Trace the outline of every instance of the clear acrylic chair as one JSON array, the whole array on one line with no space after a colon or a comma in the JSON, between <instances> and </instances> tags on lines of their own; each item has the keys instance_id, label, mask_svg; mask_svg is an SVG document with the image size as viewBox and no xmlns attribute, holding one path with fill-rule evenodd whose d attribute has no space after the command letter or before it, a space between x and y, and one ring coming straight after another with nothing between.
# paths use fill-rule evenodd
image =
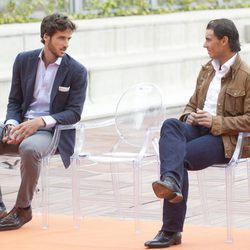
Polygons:
<instances>
[{"instance_id":1,"label":"clear acrylic chair","mask_svg":"<svg viewBox=\"0 0 250 250\"><path fill-rule=\"evenodd\" d=\"M120 163L132 163L133 173L133 184L134 210L135 228L138 233L139 229L139 221L141 209L141 204L140 200L141 196L141 170L144 160L145 162L150 158L155 157L155 153L153 154L148 152L149 145L154 134L158 131L164 115L162 95L161 90L155 84L149 83L142 83L134 85L126 90L121 96L116 107L116 109L114 117L108 120L99 122L85 122L80 126L78 144L79 149L72 159L73 161L74 168L80 168L80 160L83 159L98 163L105 163L110 164L110 168L112 179L112 185L118 211L120 212L121 205L120 201L119 182L117 165ZM89 152L82 152L84 149L85 138L84 134L87 130L114 125L114 131L117 135L117 141L111 150L97 154L93 154ZM101 142L102 138L98 138Z\"/></svg>"},{"instance_id":2,"label":"clear acrylic chair","mask_svg":"<svg viewBox=\"0 0 250 250\"><path fill-rule=\"evenodd\" d=\"M49 225L49 190L48 177L49 161L54 154L55 156L61 133L62 130L76 129L77 124L71 124L69 125L56 125L54 133L51 143L46 151L42 157L42 163L40 177L41 189L41 193L42 221L42 228L47 229ZM71 169L72 177L72 203L74 226L79 228L79 217L80 219L79 210L79 196L77 196L79 188L77 185L75 169L73 168ZM11 158L15 159L15 166L19 161L19 155L10 155L0 155L0 160L2 156L2 158L10 160ZM36 188L35 195L34 199L37 204L38 196L38 192L39 188ZM8 165L8 160L7 163Z\"/></svg>"},{"instance_id":3,"label":"clear acrylic chair","mask_svg":"<svg viewBox=\"0 0 250 250\"><path fill-rule=\"evenodd\" d=\"M57 125L54 132L52 141L46 152L44 154L42 158L41 177L40 175L41 180L42 198L42 228L47 229L49 225L49 186L48 179L49 161L53 155L57 154L57 147L60 139L61 131L65 130L76 129L78 126L78 124L71 124L67 125ZM71 170L72 184L72 201L73 219L73 223L75 228L80 228L80 216L79 193L79 183L77 180L77 174L74 165L69 166ZM65 171L64 166L63 169Z\"/></svg>"},{"instance_id":4,"label":"clear acrylic chair","mask_svg":"<svg viewBox=\"0 0 250 250\"><path fill-rule=\"evenodd\" d=\"M241 154L243 150L248 150L250 153L250 148L249 143L250 133L243 132L239 133L239 134L235 150L231 159L229 163L225 164L215 164L210 167L225 168L225 176L226 198L226 217L227 235L226 242L233 242L232 227L232 220L233 216L232 209L233 187L234 177L234 170L238 163L242 162L246 162L246 167L248 179L248 193L250 198L250 171L249 158L241 158ZM205 215L205 219L209 224L209 211L207 201L208 201L207 192L205 185L204 170L200 170L202 171L197 171L197 177L201 199L202 206L204 217Z\"/></svg>"}]
</instances>

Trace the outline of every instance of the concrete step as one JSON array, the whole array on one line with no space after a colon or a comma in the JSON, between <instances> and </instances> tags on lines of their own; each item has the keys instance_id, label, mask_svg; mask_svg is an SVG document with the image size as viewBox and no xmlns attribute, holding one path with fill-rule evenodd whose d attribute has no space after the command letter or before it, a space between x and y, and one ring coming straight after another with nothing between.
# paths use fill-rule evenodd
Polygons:
<instances>
[{"instance_id":1,"label":"concrete step","mask_svg":"<svg viewBox=\"0 0 250 250\"><path fill-rule=\"evenodd\" d=\"M116 105L121 94L130 86L142 82L152 82L156 84L162 89L164 96L164 105L169 109L185 105L189 99L194 90L197 76L202 64L206 63L209 58L205 49L201 47L192 47L173 50L167 50L155 53L137 53L110 57L88 58L81 55L75 58L87 67L89 81L86 101L83 114L83 119L92 119L102 117L106 117L114 114ZM7 94L9 90L11 78L10 71L2 68L0 71L0 82L1 86L0 99L0 105L2 111L7 104ZM250 44L244 44L242 47L241 55L247 62L250 57ZM1 111L2 117L5 112Z\"/></svg>"},{"instance_id":2,"label":"concrete step","mask_svg":"<svg viewBox=\"0 0 250 250\"><path fill-rule=\"evenodd\" d=\"M206 56L205 51L199 48L194 48L190 49L187 48L174 51L170 50L154 53L137 53L112 57L86 58L82 55L75 58L87 67L89 76L89 82L86 102L83 114L83 119L89 119L106 116L110 116L114 113L117 102L122 93L130 86L142 82L152 82L158 85L162 90L164 94L164 105L169 108L184 105L187 101L193 91L195 84L195 79L201 64L206 61ZM0 102L1 107L6 107L7 103L7 98L6 94L9 90L11 79L10 70L2 69L3 74L0 73L0 81L2 90L0 94L1 97Z\"/></svg>"},{"instance_id":3,"label":"concrete step","mask_svg":"<svg viewBox=\"0 0 250 250\"><path fill-rule=\"evenodd\" d=\"M76 20L77 30L73 35L69 49L69 53L73 55L84 55L89 58L94 57L124 55L124 54L154 52L170 49L176 49L186 47L197 47L201 46L204 39L204 32L206 25L209 20L225 16L234 20L240 33L241 42L245 44L245 27L249 22L249 9L239 9L203 11L180 12L162 15L152 15L93 19L85 20ZM0 34L1 44L0 59L1 57L0 65L5 64L11 65L17 53L21 51L34 49L43 46L40 42L40 23L29 23L25 24L14 24L0 25ZM15 46L10 45L15 44Z\"/></svg>"},{"instance_id":4,"label":"concrete step","mask_svg":"<svg viewBox=\"0 0 250 250\"><path fill-rule=\"evenodd\" d=\"M185 105L194 91L197 76L201 66L209 60L206 50L201 47L188 47L180 49L172 50L167 50L156 53L137 53L124 56L104 57L88 59L78 57L79 61L86 65L89 71L89 77L88 98L84 110L83 117L87 119L95 117L109 116L114 112L116 104L121 94L131 85L141 82L152 82L156 84L162 89L164 96L164 105L167 109ZM249 62L250 54L250 44L243 44L241 54L243 59Z\"/></svg>"}]
</instances>

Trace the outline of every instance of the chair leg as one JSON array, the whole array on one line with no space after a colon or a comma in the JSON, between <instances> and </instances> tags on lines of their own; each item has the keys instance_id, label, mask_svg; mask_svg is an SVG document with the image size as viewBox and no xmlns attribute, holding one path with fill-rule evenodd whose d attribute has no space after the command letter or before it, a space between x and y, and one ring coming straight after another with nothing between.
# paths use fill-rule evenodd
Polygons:
<instances>
[{"instance_id":1,"label":"chair leg","mask_svg":"<svg viewBox=\"0 0 250 250\"><path fill-rule=\"evenodd\" d=\"M49 219L48 212L49 214L48 203L48 165L48 158L44 158L42 159L41 174L41 180L42 198L42 228L44 229L48 229L49 223Z\"/></svg>"},{"instance_id":2,"label":"chair leg","mask_svg":"<svg viewBox=\"0 0 250 250\"><path fill-rule=\"evenodd\" d=\"M74 159L70 162L72 162L71 166L72 182L72 203L73 215L73 219L74 227L77 229L81 228L80 227L80 177L78 174L77 170L79 169L80 163L80 159L78 158L79 159Z\"/></svg>"},{"instance_id":3,"label":"chair leg","mask_svg":"<svg viewBox=\"0 0 250 250\"><path fill-rule=\"evenodd\" d=\"M141 204L141 192L142 187L141 168L141 164L137 162L134 162L133 170L134 178L134 211L135 229L135 233L140 233L141 229L140 222Z\"/></svg>"},{"instance_id":4,"label":"chair leg","mask_svg":"<svg viewBox=\"0 0 250 250\"><path fill-rule=\"evenodd\" d=\"M156 161L157 173L157 177L159 181L161 177L160 172L160 163L159 156L155 156L157 157ZM160 204L160 211L163 211L164 201L164 199L158 199ZM163 220L163 213L161 213L161 220Z\"/></svg>"},{"instance_id":5,"label":"chair leg","mask_svg":"<svg viewBox=\"0 0 250 250\"><path fill-rule=\"evenodd\" d=\"M232 195L233 177L233 168L234 167L230 166L225 169L226 179L226 212L227 230L227 240L225 240L229 243L231 243L233 242L232 231Z\"/></svg>"},{"instance_id":6,"label":"chair leg","mask_svg":"<svg viewBox=\"0 0 250 250\"><path fill-rule=\"evenodd\" d=\"M200 170L202 171L197 171L197 177L199 192L200 195L202 208L203 212L204 220L205 224L210 224L210 220L208 204L207 199L208 199L207 194L207 193L204 175L204 170Z\"/></svg>"},{"instance_id":7,"label":"chair leg","mask_svg":"<svg viewBox=\"0 0 250 250\"><path fill-rule=\"evenodd\" d=\"M37 210L38 215L41 215L41 211L40 210L41 206L40 201L40 190L39 185L38 183L36 189L35 187L34 197L32 202L32 206L34 209L38 209Z\"/></svg>"},{"instance_id":8,"label":"chair leg","mask_svg":"<svg viewBox=\"0 0 250 250\"><path fill-rule=\"evenodd\" d=\"M120 163L110 163L110 169L112 182L112 186L115 200L117 210L119 218L123 218L121 206L121 201L119 179L118 164Z\"/></svg>"},{"instance_id":9,"label":"chair leg","mask_svg":"<svg viewBox=\"0 0 250 250\"><path fill-rule=\"evenodd\" d=\"M248 188L249 200L250 198L250 167L249 160L250 160L248 157L247 159L247 172L248 184Z\"/></svg>"}]
</instances>

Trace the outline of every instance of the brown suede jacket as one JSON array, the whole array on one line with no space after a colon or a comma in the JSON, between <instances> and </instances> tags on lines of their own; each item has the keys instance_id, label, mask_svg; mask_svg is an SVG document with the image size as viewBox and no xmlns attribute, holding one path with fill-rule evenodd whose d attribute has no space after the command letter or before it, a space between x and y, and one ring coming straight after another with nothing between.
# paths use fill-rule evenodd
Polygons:
<instances>
[{"instance_id":1,"label":"brown suede jacket","mask_svg":"<svg viewBox=\"0 0 250 250\"><path fill-rule=\"evenodd\" d=\"M237 55L235 63L231 67L229 71L221 81L221 89L218 97L217 106L217 115L213 117L211 130L211 134L215 136L222 136L226 158L231 158L235 148L237 137L239 132L250 132L250 68L246 63L242 61L239 55ZM215 72L210 60L207 64L203 66L198 76L195 91L185 108L183 114L180 118L180 120L184 120L190 112L196 112L196 108L203 109L209 85L214 76ZM245 150L242 151L243 158L250 155Z\"/></svg>"}]
</instances>

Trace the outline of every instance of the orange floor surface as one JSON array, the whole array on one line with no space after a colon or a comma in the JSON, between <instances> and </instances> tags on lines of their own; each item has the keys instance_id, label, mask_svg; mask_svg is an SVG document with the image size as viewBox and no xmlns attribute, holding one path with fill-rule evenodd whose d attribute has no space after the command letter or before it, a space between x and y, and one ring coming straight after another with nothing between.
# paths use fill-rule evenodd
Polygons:
<instances>
[{"instance_id":1,"label":"orange floor surface","mask_svg":"<svg viewBox=\"0 0 250 250\"><path fill-rule=\"evenodd\" d=\"M0 232L0 250L141 250L145 249L144 242L152 238L157 232L160 227L160 222L150 221L145 221L141 222L142 233L138 234L134 234L134 222L131 220L119 220L104 218L87 218L81 221L81 229L74 229L72 225L72 218L69 216L50 216L50 228L46 230L41 228L41 221L39 216L34 216L33 220L18 230ZM182 244L177 246L173 246L169 249L178 250L250 250L250 230L242 229L234 229L234 242L231 244L225 243L225 228L206 227L190 225L186 225L184 230Z\"/></svg>"}]
</instances>

